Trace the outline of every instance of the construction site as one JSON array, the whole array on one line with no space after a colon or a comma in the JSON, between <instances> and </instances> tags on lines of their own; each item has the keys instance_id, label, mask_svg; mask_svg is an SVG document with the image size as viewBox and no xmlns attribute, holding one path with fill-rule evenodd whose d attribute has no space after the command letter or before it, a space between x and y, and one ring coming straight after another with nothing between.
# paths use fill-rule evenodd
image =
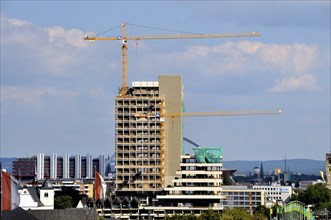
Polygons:
<instances>
[{"instance_id":1,"label":"construction site","mask_svg":"<svg viewBox=\"0 0 331 220\"><path fill-rule=\"evenodd\" d=\"M222 192L222 167L223 151L221 147L212 147L194 146L192 155L184 154L183 143L183 117L199 117L224 116L281 114L281 110L259 111L229 111L207 112L183 112L183 87L181 75L159 75L156 81L137 81L128 86L127 77L127 57L128 41L153 40L197 39L212 38L253 37L261 36L258 32L234 34L187 34L126 36L126 24L122 23L122 35L117 37L101 37L85 36L85 40L92 41L105 40L122 42L122 85L115 99L115 161L116 181L115 193L105 201L102 213L105 217L136 219L143 217L151 219L162 219L167 215L182 213L198 214L205 210L211 209L221 212L225 206L220 202L226 200ZM250 194L249 200L243 200L238 206L247 208L251 211L259 205L263 204L263 192L255 192Z\"/></svg>"}]
</instances>

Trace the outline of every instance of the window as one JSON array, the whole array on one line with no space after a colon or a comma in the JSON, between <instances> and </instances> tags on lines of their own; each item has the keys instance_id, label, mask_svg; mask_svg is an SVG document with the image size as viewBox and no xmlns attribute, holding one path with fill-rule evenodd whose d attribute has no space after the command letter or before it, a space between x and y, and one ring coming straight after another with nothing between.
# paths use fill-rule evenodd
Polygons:
<instances>
[{"instance_id":1,"label":"window","mask_svg":"<svg viewBox=\"0 0 331 220\"><path fill-rule=\"evenodd\" d=\"M46 191L44 194L45 199L46 198L48 198L48 193Z\"/></svg>"}]
</instances>

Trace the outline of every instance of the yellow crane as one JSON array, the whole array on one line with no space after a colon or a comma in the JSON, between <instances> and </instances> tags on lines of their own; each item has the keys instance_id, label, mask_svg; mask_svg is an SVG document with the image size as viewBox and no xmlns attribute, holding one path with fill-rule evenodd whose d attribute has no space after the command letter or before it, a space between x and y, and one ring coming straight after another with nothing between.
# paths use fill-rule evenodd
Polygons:
<instances>
[{"instance_id":1,"label":"yellow crane","mask_svg":"<svg viewBox=\"0 0 331 220\"><path fill-rule=\"evenodd\" d=\"M178 117L186 117L215 116L231 116L252 115L268 115L281 114L283 110L279 109L277 110L252 110L232 111L225 111L205 112L179 112L163 113L158 113L154 115L150 114L146 114L138 113L135 114L135 117L139 118L158 117L162 118L167 117L173 118Z\"/></svg>"},{"instance_id":2,"label":"yellow crane","mask_svg":"<svg viewBox=\"0 0 331 220\"><path fill-rule=\"evenodd\" d=\"M122 81L121 96L126 96L128 91L127 82L127 48L128 50L127 41L129 40L133 40L137 41L142 40L155 40L186 39L191 39L214 38L219 38L242 37L252 37L261 36L258 32L244 33L238 33L230 34L232 33L222 34L176 34L144 35L130 36L126 36L126 23L122 23L122 36L114 37L102 37L84 36L84 40L94 41L95 40L122 40Z\"/></svg>"}]
</instances>

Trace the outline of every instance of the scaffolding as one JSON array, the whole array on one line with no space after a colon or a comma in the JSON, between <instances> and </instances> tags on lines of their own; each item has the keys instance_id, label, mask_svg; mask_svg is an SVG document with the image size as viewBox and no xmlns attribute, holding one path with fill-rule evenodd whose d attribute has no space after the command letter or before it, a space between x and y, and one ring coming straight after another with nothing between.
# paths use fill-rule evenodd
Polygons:
<instances>
[{"instance_id":1,"label":"scaffolding","mask_svg":"<svg viewBox=\"0 0 331 220\"><path fill-rule=\"evenodd\" d=\"M198 163L221 163L222 158L223 156L223 152L221 147L215 148L210 148L200 147L196 147L198 148L193 148L193 150L195 154L196 159Z\"/></svg>"}]
</instances>

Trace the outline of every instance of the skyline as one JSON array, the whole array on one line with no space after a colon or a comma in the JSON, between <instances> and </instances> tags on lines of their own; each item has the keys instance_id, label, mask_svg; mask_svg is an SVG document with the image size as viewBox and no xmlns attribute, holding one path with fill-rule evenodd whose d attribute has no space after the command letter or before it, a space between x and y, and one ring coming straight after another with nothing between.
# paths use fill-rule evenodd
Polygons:
<instances>
[{"instance_id":1,"label":"skyline","mask_svg":"<svg viewBox=\"0 0 331 220\"><path fill-rule=\"evenodd\" d=\"M1 157L34 155L39 153L112 155L114 151L114 109L114 100L121 83L121 42L89 42L83 40L84 35L94 35L110 30L100 36L121 36L120 24L124 21L128 23L126 35L151 34L168 34L167 29L193 33L223 33L260 32L262 37L244 38L128 42L128 85L133 81L157 81L157 76L163 74L180 74L183 78L185 111L192 112L283 109L282 115L266 116L248 116L184 118L184 136L204 146L222 146L225 160L248 160L285 158L302 158L323 160L330 149L330 1L301 2L291 1L270 2L248 1L222 2L206 1L155 2L151 1L125 2L114 1L108 2L71 1L67 2L1 1Z\"/></svg>"}]
</instances>

